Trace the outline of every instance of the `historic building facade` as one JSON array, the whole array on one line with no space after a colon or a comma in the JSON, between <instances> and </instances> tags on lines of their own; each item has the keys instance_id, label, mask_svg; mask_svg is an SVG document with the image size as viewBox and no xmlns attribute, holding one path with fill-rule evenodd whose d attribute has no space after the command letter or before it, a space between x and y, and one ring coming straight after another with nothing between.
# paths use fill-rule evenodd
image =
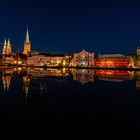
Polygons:
<instances>
[{"instance_id":1,"label":"historic building facade","mask_svg":"<svg viewBox=\"0 0 140 140\"><path fill-rule=\"evenodd\" d=\"M95 65L97 67L128 67L129 65L130 57L125 56L121 54L103 54L105 55L101 55L96 58Z\"/></svg>"},{"instance_id":2,"label":"historic building facade","mask_svg":"<svg viewBox=\"0 0 140 140\"><path fill-rule=\"evenodd\" d=\"M66 64L66 57L64 56L50 56L40 55L36 55L34 56L28 57L27 61L27 65L32 66L32 65L35 66L65 66Z\"/></svg>"},{"instance_id":3,"label":"historic building facade","mask_svg":"<svg viewBox=\"0 0 140 140\"><path fill-rule=\"evenodd\" d=\"M82 67L87 67L94 66L94 61L95 63L94 57L94 53L92 53L88 52L84 50L78 53L75 53L73 57L72 61L71 65L72 63L72 66L74 66L77 67L75 66Z\"/></svg>"}]
</instances>

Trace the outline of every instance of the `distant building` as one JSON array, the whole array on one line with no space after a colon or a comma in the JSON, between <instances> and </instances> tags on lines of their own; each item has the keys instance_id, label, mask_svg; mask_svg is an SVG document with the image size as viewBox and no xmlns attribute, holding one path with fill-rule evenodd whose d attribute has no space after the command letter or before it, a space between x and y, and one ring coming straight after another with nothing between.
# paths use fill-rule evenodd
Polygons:
<instances>
[{"instance_id":1,"label":"distant building","mask_svg":"<svg viewBox=\"0 0 140 140\"><path fill-rule=\"evenodd\" d=\"M140 67L140 47L137 47L137 56L136 67Z\"/></svg>"},{"instance_id":2,"label":"distant building","mask_svg":"<svg viewBox=\"0 0 140 140\"><path fill-rule=\"evenodd\" d=\"M39 55L36 55L28 57L27 61L27 65L42 66L46 65L47 66L56 66L65 65L66 64L66 60L65 56L58 56L60 55L56 56L58 55L52 56Z\"/></svg>"},{"instance_id":3,"label":"distant building","mask_svg":"<svg viewBox=\"0 0 140 140\"><path fill-rule=\"evenodd\" d=\"M9 38L7 42L6 40L7 39L5 39L2 52L2 59L1 59L3 64L10 64L14 63L14 57L10 54L12 54L11 44Z\"/></svg>"},{"instance_id":4,"label":"distant building","mask_svg":"<svg viewBox=\"0 0 140 140\"><path fill-rule=\"evenodd\" d=\"M6 40L4 42L2 54L5 55L11 55L12 52L11 47L10 41L9 38L7 43Z\"/></svg>"},{"instance_id":5,"label":"distant building","mask_svg":"<svg viewBox=\"0 0 140 140\"><path fill-rule=\"evenodd\" d=\"M31 44L29 38L29 33L27 28L25 43L24 41L24 49L23 54L27 55L28 56L31 52Z\"/></svg>"},{"instance_id":6,"label":"distant building","mask_svg":"<svg viewBox=\"0 0 140 140\"><path fill-rule=\"evenodd\" d=\"M95 65L97 67L128 67L129 66L129 62L130 58L121 54L103 54L105 55L100 55L100 56L96 58Z\"/></svg>"},{"instance_id":7,"label":"distant building","mask_svg":"<svg viewBox=\"0 0 140 140\"><path fill-rule=\"evenodd\" d=\"M72 66L84 67L93 66L94 66L94 53L92 53L88 52L84 50L78 53L75 53L73 58L72 61Z\"/></svg>"},{"instance_id":8,"label":"distant building","mask_svg":"<svg viewBox=\"0 0 140 140\"><path fill-rule=\"evenodd\" d=\"M138 45L137 50L137 56L140 57L140 47Z\"/></svg>"}]
</instances>

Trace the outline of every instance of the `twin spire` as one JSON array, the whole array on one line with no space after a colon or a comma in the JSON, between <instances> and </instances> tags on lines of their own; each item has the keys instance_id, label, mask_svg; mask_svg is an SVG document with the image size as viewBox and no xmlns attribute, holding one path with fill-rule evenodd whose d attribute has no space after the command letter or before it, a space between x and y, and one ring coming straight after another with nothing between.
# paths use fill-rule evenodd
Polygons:
<instances>
[{"instance_id":1,"label":"twin spire","mask_svg":"<svg viewBox=\"0 0 140 140\"><path fill-rule=\"evenodd\" d=\"M9 38L7 42L5 38L3 49L3 55L10 55L11 53L11 46Z\"/></svg>"},{"instance_id":2,"label":"twin spire","mask_svg":"<svg viewBox=\"0 0 140 140\"><path fill-rule=\"evenodd\" d=\"M4 43L4 47L6 47L7 45L7 47L11 46L9 38L7 42L5 38Z\"/></svg>"}]
</instances>

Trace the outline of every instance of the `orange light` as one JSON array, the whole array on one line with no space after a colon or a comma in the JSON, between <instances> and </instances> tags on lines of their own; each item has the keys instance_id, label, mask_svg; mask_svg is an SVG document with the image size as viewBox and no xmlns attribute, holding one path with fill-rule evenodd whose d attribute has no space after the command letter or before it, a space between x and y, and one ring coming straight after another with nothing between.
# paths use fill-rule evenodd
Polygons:
<instances>
[{"instance_id":1,"label":"orange light","mask_svg":"<svg viewBox=\"0 0 140 140\"><path fill-rule=\"evenodd\" d=\"M20 61L18 61L18 64L22 64L22 62Z\"/></svg>"}]
</instances>

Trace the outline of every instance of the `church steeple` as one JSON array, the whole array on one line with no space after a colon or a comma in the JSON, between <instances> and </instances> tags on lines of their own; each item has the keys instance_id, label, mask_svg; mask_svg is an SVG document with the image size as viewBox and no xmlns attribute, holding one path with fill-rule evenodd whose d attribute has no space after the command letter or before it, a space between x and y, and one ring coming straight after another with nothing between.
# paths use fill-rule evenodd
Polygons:
<instances>
[{"instance_id":1,"label":"church steeple","mask_svg":"<svg viewBox=\"0 0 140 140\"><path fill-rule=\"evenodd\" d=\"M7 49L7 55L11 54L11 47L10 40L8 38Z\"/></svg>"},{"instance_id":2,"label":"church steeple","mask_svg":"<svg viewBox=\"0 0 140 140\"><path fill-rule=\"evenodd\" d=\"M24 49L23 54L24 54L28 56L30 54L31 50L31 44L29 39L29 35L28 28L27 28L25 41L24 44Z\"/></svg>"},{"instance_id":3,"label":"church steeple","mask_svg":"<svg viewBox=\"0 0 140 140\"><path fill-rule=\"evenodd\" d=\"M25 43L30 43L29 36L28 27L26 33L26 38Z\"/></svg>"},{"instance_id":4,"label":"church steeple","mask_svg":"<svg viewBox=\"0 0 140 140\"><path fill-rule=\"evenodd\" d=\"M4 47L6 48L7 43L5 38L4 43Z\"/></svg>"},{"instance_id":5,"label":"church steeple","mask_svg":"<svg viewBox=\"0 0 140 140\"><path fill-rule=\"evenodd\" d=\"M10 40L9 41L9 38L7 42L6 39L4 41L2 54L5 55L11 55L11 51L12 52Z\"/></svg>"},{"instance_id":6,"label":"church steeple","mask_svg":"<svg viewBox=\"0 0 140 140\"><path fill-rule=\"evenodd\" d=\"M4 41L3 49L3 53L1 54L6 55L7 45L6 38Z\"/></svg>"},{"instance_id":7,"label":"church steeple","mask_svg":"<svg viewBox=\"0 0 140 140\"><path fill-rule=\"evenodd\" d=\"M11 46L9 38L8 41L7 46L10 47Z\"/></svg>"}]
</instances>

